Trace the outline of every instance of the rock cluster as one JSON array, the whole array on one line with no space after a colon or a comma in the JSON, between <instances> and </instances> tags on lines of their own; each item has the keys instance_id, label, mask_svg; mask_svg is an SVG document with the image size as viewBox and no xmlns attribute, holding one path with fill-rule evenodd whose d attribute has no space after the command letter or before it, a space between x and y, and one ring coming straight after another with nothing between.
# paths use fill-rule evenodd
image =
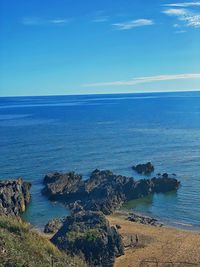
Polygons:
<instances>
[{"instance_id":1,"label":"rock cluster","mask_svg":"<svg viewBox=\"0 0 200 267\"><path fill-rule=\"evenodd\" d=\"M20 177L19 179L13 180L0 181L0 215L11 215L18 216L25 211L27 205L30 201L30 194L29 190L31 186L31 184L27 182L24 182Z\"/></svg>"},{"instance_id":2,"label":"rock cluster","mask_svg":"<svg viewBox=\"0 0 200 267\"><path fill-rule=\"evenodd\" d=\"M71 209L101 211L106 215L113 213L118 208L126 201L135 199L147 196L153 193L163 193L177 189L180 183L175 178L165 174L151 179L142 179L137 181L130 177L123 176L114 174L108 170L104 171L94 170L88 180L83 181L81 175L73 173L55 173L46 175L44 179L45 189L44 187L43 193L47 195L50 200L55 200L60 201L68 205Z\"/></svg>"},{"instance_id":3,"label":"rock cluster","mask_svg":"<svg viewBox=\"0 0 200 267\"><path fill-rule=\"evenodd\" d=\"M112 267L114 264L115 258L124 254L124 248L123 244L122 239L115 227L110 227L108 222L104 215L100 212L86 211L81 211L71 216L67 217L63 225L53 237L51 240L59 249L69 252L75 255L82 255L88 264L89 266L93 266Z\"/></svg>"},{"instance_id":4,"label":"rock cluster","mask_svg":"<svg viewBox=\"0 0 200 267\"><path fill-rule=\"evenodd\" d=\"M154 167L151 162L147 162L146 164L139 164L135 166L134 166L131 168L137 172L137 173L142 174L150 174L154 171Z\"/></svg>"},{"instance_id":5,"label":"rock cluster","mask_svg":"<svg viewBox=\"0 0 200 267\"><path fill-rule=\"evenodd\" d=\"M146 216L140 215L134 214L136 213L132 213L128 216L128 220L134 222L148 225L159 226L161 227L163 225L156 220L156 219Z\"/></svg>"},{"instance_id":6,"label":"rock cluster","mask_svg":"<svg viewBox=\"0 0 200 267\"><path fill-rule=\"evenodd\" d=\"M114 227L110 227L105 215L111 214L126 201L143 197L155 193L159 193L177 189L180 183L175 178L165 174L149 179L142 179L137 181L130 177L114 174L108 170L101 171L97 169L91 173L90 179L84 181L80 175L73 172L67 173L54 173L46 175L44 179L44 187L43 192L51 200L56 200L64 203L71 209L71 215L64 220L63 224L52 238L51 241L60 249L70 253L83 256L89 266L110 267L114 266L115 257L122 255L124 250L122 239L117 229L120 226ZM132 215L129 220L156 225L156 220ZM55 222L50 222L47 226L48 231L54 231Z\"/></svg>"}]
</instances>

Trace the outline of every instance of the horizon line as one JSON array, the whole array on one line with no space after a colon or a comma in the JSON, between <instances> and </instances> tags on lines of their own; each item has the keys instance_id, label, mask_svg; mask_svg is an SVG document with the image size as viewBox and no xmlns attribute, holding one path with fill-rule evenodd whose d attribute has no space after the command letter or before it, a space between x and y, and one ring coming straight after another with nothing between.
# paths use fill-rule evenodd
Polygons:
<instances>
[{"instance_id":1,"label":"horizon line","mask_svg":"<svg viewBox=\"0 0 200 267\"><path fill-rule=\"evenodd\" d=\"M164 91L153 91L145 92L147 91L138 92L140 91L135 92L131 92L107 93L92 93L74 94L58 94L40 95L16 95L0 96L0 98L9 98L26 97L44 97L67 96L79 96L96 95L115 95L132 94L142 94L165 93L175 93L192 92L200 92L200 89L194 89L190 90L186 89L187 90L182 90Z\"/></svg>"}]
</instances>

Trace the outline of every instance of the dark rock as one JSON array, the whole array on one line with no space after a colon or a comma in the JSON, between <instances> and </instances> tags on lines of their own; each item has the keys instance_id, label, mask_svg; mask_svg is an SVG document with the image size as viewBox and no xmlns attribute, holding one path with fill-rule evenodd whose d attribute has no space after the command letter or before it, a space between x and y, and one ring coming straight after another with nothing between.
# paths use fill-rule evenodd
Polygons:
<instances>
[{"instance_id":1,"label":"dark rock","mask_svg":"<svg viewBox=\"0 0 200 267\"><path fill-rule=\"evenodd\" d=\"M90 266L97 266L108 267L113 266L115 257L122 255L124 251L122 240L117 230L121 226L111 227L103 214L107 215L113 212L122 205L123 202L142 197L147 196L153 193L160 193L177 189L179 185L178 180L167 175L136 181L133 178L114 174L110 170L101 171L97 169L91 173L90 179L82 181L81 176L74 173L70 173L62 174L58 173L46 176L44 180L45 187L43 191L50 199L57 200L65 203L72 210L72 215L66 218L63 225L53 237L52 242L60 249L78 255L83 255L85 259ZM151 218L131 216L130 220L153 225L157 225L157 221Z\"/></svg>"},{"instance_id":2,"label":"dark rock","mask_svg":"<svg viewBox=\"0 0 200 267\"><path fill-rule=\"evenodd\" d=\"M150 217L138 215L133 213L128 216L128 220L133 222L149 225L158 226L162 226L162 224L161 224L155 219Z\"/></svg>"},{"instance_id":3,"label":"dark rock","mask_svg":"<svg viewBox=\"0 0 200 267\"><path fill-rule=\"evenodd\" d=\"M119 175L114 175L110 170L101 171L96 169L91 175L90 180L82 181L80 176L74 173L59 174L58 173L46 176L44 181L45 185L43 192L51 199L63 202L74 212L84 210L101 211L106 215L113 213L117 209L126 201L147 196L153 193L161 193L177 189L180 183L175 178L165 174L161 176L150 179L142 179L136 182L133 178Z\"/></svg>"},{"instance_id":4,"label":"dark rock","mask_svg":"<svg viewBox=\"0 0 200 267\"><path fill-rule=\"evenodd\" d=\"M53 219L51 220L46 224L44 229L44 233L53 234L54 234L61 228L63 224L63 220L61 219Z\"/></svg>"},{"instance_id":5,"label":"dark rock","mask_svg":"<svg viewBox=\"0 0 200 267\"><path fill-rule=\"evenodd\" d=\"M72 200L74 194L74 198L77 198L76 193L79 189L80 192L80 188L83 183L82 180L82 176L73 172L66 173L62 174L63 173L54 172L56 173L52 173L45 175L44 180L45 188L43 189L43 193L49 197L49 199L54 200L62 200L64 195L65 199L67 199L68 194Z\"/></svg>"},{"instance_id":6,"label":"dark rock","mask_svg":"<svg viewBox=\"0 0 200 267\"><path fill-rule=\"evenodd\" d=\"M140 174L150 174L154 171L154 167L151 162L147 162L146 164L139 164L135 166L134 166L131 168Z\"/></svg>"},{"instance_id":7,"label":"dark rock","mask_svg":"<svg viewBox=\"0 0 200 267\"><path fill-rule=\"evenodd\" d=\"M79 255L83 255L85 259L89 266L108 267L112 267L114 264L115 258L124 254L124 249L121 237L115 227L110 227L109 223L103 214L99 212L86 211L82 211L66 218L63 225L53 237L51 240L58 248L72 254Z\"/></svg>"},{"instance_id":8,"label":"dark rock","mask_svg":"<svg viewBox=\"0 0 200 267\"><path fill-rule=\"evenodd\" d=\"M118 223L116 226L117 229L121 229L121 227Z\"/></svg>"},{"instance_id":9,"label":"dark rock","mask_svg":"<svg viewBox=\"0 0 200 267\"><path fill-rule=\"evenodd\" d=\"M77 212L84 211L83 204L81 201L76 201L71 203L67 206L70 208L72 214L79 213Z\"/></svg>"},{"instance_id":10,"label":"dark rock","mask_svg":"<svg viewBox=\"0 0 200 267\"><path fill-rule=\"evenodd\" d=\"M178 180L173 177L170 177L168 173L167 175L166 173L161 176L163 177L155 177L151 179L151 186L152 192L157 193L163 193L175 190L179 187L180 183Z\"/></svg>"},{"instance_id":11,"label":"dark rock","mask_svg":"<svg viewBox=\"0 0 200 267\"><path fill-rule=\"evenodd\" d=\"M168 174L166 173L165 173L161 176L164 178L168 178Z\"/></svg>"},{"instance_id":12,"label":"dark rock","mask_svg":"<svg viewBox=\"0 0 200 267\"><path fill-rule=\"evenodd\" d=\"M0 181L0 215L13 215L18 216L25 211L25 210L27 206L30 201L30 194L29 189L30 191L31 184L27 182L25 182L20 178L19 178L15 180L10 180Z\"/></svg>"}]
</instances>

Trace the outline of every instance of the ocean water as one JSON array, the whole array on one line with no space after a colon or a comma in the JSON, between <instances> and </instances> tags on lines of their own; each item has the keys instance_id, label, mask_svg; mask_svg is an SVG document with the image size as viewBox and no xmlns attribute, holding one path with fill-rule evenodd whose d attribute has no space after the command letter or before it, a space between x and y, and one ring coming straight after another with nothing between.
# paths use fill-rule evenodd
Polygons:
<instances>
[{"instance_id":1,"label":"ocean water","mask_svg":"<svg viewBox=\"0 0 200 267\"><path fill-rule=\"evenodd\" d=\"M24 97L0 98L0 179L22 176L25 180L32 181L32 201L24 217L36 227L41 228L50 218L66 216L69 212L61 204L49 202L41 193L43 177L47 173L53 171L75 171L82 174L86 179L95 168L111 170L115 173L140 178L130 167L134 164L150 161L155 165L155 173L162 172L176 173L181 181L181 186L178 191L165 194L158 194L143 200L136 201L131 204L134 210L153 216L171 225L200 230L200 92L186 92L182 93L164 93L105 95L70 96Z\"/></svg>"}]
</instances>

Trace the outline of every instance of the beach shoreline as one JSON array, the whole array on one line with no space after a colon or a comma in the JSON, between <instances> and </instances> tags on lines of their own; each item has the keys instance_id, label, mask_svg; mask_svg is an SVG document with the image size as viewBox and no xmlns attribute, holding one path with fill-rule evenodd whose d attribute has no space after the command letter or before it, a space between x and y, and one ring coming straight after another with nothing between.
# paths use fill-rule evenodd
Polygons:
<instances>
[{"instance_id":1,"label":"beach shoreline","mask_svg":"<svg viewBox=\"0 0 200 267\"><path fill-rule=\"evenodd\" d=\"M161 218L156 217L151 214L147 214L142 212L135 211L134 209L127 209L122 207L121 209L115 211L114 215L118 214L120 217L123 216L127 218L132 214L145 218L150 218L154 220L158 224L157 227L160 225L162 227L170 228L192 232L200 233L200 225L196 225L184 223L180 221L172 221Z\"/></svg>"},{"instance_id":2,"label":"beach shoreline","mask_svg":"<svg viewBox=\"0 0 200 267\"><path fill-rule=\"evenodd\" d=\"M120 227L119 231L123 239L126 249L124 255L116 259L115 267L131 267L150 266L148 265L141 265L146 261L154 261L155 263L152 262L151 264L161 264L158 266L164 266L164 263L179 264L175 266L200 266L200 233L191 231L174 228L167 226L162 226L162 227L147 225L139 223L132 222L127 220L127 214L121 212L117 212L113 214L108 216L107 217L111 225ZM136 237L138 238L138 242L136 241ZM167 265L169 266L173 266L175 265Z\"/></svg>"}]
</instances>

